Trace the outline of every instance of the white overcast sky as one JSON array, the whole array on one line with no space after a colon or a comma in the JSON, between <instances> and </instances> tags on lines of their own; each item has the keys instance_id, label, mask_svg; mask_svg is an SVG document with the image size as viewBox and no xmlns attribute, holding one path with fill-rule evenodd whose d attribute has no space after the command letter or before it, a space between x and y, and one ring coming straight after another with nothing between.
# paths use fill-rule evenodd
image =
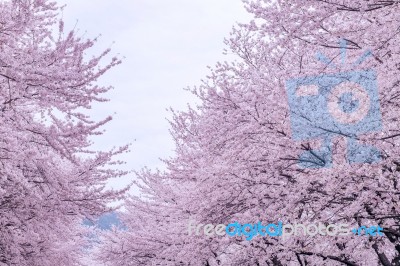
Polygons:
<instances>
[{"instance_id":1,"label":"white overcast sky","mask_svg":"<svg viewBox=\"0 0 400 266\"><path fill-rule=\"evenodd\" d=\"M97 120L115 112L114 120L105 127L107 131L103 136L94 138L96 149L104 149L129 143L133 143L130 154L119 157L127 162L126 169L139 170L144 167L165 169L159 159L173 156L174 144L169 132L169 125L166 119L172 117L166 109L172 107L177 110L185 110L187 103L195 103L194 97L182 88L200 84L200 80L208 74L207 66L214 66L216 62L229 59L222 55L224 46L223 41L224 37L228 37L234 23L248 21L250 17L245 10L241 0L87 0L62 0L59 4L67 4L62 14L66 30L76 27L80 33L88 37L102 35L92 52L97 53L111 46L113 53L125 57L123 63L106 74L101 80L101 84L111 85L116 88L106 95L111 102L94 105L91 113ZM133 174L123 180L115 180L112 185L117 188L134 178Z\"/></svg>"}]
</instances>

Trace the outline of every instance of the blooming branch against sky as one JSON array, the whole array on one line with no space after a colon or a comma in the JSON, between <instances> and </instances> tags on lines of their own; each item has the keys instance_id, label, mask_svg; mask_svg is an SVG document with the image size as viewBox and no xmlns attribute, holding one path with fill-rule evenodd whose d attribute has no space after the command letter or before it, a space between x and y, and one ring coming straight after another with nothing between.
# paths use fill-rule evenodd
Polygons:
<instances>
[{"instance_id":1,"label":"blooming branch against sky","mask_svg":"<svg viewBox=\"0 0 400 266\"><path fill-rule=\"evenodd\" d=\"M200 84L200 80L208 74L207 65L213 65L218 61L228 60L227 56L221 55L224 48L223 40L236 22L246 22L249 17L240 0L199 1L165 0L129 0L111 1L107 0L89 1L64 1L59 3L66 6L63 12L66 29L78 28L85 37L101 36L93 52L98 53L111 46L113 53L125 58L122 64L111 71L100 80L100 84L111 85L116 88L105 95L111 100L106 104L94 105L90 114L99 119L116 112L114 120L105 126L107 133L100 137L94 139L96 148L104 149L129 143L133 143L130 153L119 157L127 162L126 168L138 170L144 166L164 168L159 159L173 155L174 144L168 130L169 126L167 119L170 115L166 109L172 107L177 110L185 109L187 103L193 104L196 100L191 94L183 89L189 86ZM129 183L133 175L123 180L117 180L111 185L118 187Z\"/></svg>"}]
</instances>

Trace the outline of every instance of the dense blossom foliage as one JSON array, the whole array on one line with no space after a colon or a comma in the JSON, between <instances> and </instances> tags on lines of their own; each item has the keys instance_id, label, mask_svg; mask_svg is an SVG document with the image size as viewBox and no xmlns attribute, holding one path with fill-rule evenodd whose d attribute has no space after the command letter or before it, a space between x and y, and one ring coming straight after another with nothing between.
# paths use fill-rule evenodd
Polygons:
<instances>
[{"instance_id":1,"label":"dense blossom foliage","mask_svg":"<svg viewBox=\"0 0 400 266\"><path fill-rule=\"evenodd\" d=\"M274 1L248 0L245 7L254 15L254 20L235 28L227 42L231 51L239 57L235 62L217 64L202 86L192 90L201 100L200 106L181 112L175 112L171 128L176 144L176 157L164 161L169 168L164 172L141 171L138 184L143 194L130 198L124 220L129 230L108 235L98 257L107 265L393 265L400 265L400 242L399 185L398 180L400 168L399 147L399 119L400 5L400 1L356 0L278 0ZM382 154L380 162L369 164L349 164L346 160L346 139L338 133L332 141L333 166L322 168L300 168L298 162L299 154L321 144L317 141L293 141L290 123L290 114L285 86L287 79L354 70L353 63L368 50L373 54L356 69L372 69L376 71L383 125L382 131L359 135L359 142L373 144ZM242 237L188 236L189 218L203 224L253 223L262 222L308 223L319 222L329 224L382 225L384 233L383 237L355 236L340 237L318 236L312 237L298 236L285 239L274 237L257 237L249 241ZM337 64L337 69L331 68L314 57L320 51ZM347 64L341 64L340 38L347 42Z\"/></svg>"},{"instance_id":2,"label":"dense blossom foliage","mask_svg":"<svg viewBox=\"0 0 400 266\"><path fill-rule=\"evenodd\" d=\"M127 150L127 146L110 151L91 151L89 137L102 134L101 126L110 121L111 116L99 122L92 121L83 110L91 108L91 103L107 101L100 96L111 88L96 86L96 80L111 68L120 63L116 57L106 64L101 64L101 60L109 54L109 49L98 56L87 59L87 53L96 40L83 40L73 31L65 33L63 23L58 18L59 8L55 3L44 0L14 0L0 2L0 165L0 265L78 265L84 245L85 233L82 229L83 218L92 218L109 210L106 204L123 198L125 190L117 191L105 189L108 178L124 175L124 171L114 170L112 166L121 162L112 160L113 156Z\"/></svg>"}]
</instances>

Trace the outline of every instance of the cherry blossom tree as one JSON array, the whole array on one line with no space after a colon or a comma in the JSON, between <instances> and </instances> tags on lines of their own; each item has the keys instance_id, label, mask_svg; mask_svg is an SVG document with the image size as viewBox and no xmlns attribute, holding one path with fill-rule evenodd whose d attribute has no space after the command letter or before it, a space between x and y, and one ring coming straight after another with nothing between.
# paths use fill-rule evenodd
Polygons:
<instances>
[{"instance_id":1,"label":"cherry blossom tree","mask_svg":"<svg viewBox=\"0 0 400 266\"><path fill-rule=\"evenodd\" d=\"M0 119L1 123L0 156L0 265L80 265L87 233L81 224L84 218L91 219L96 216L113 209L107 206L111 202L123 199L126 189L117 191L106 189L107 180L125 175L125 171L115 170L120 161L111 158L128 150L125 146L109 151L92 151L89 137L102 134L101 126L110 121L110 116L99 122L93 121L84 113L95 102L107 102L100 96L111 88L96 85L97 79L110 69L120 63L119 59L113 57L109 63L103 64L103 59L111 53L108 49L98 56L87 58L88 51L95 44L96 40L84 40L73 31L66 32L58 15L60 10L56 3L44 0L13 0L0 2Z\"/></svg>"},{"instance_id":2,"label":"cherry blossom tree","mask_svg":"<svg viewBox=\"0 0 400 266\"><path fill-rule=\"evenodd\" d=\"M142 194L129 199L123 221L129 229L106 234L98 258L107 265L364 265L400 265L400 225L398 181L400 162L398 153L399 139L399 92L400 38L399 1L358 0L346 1L341 0L277 1L247 0L245 8L255 16L251 22L236 27L227 41L229 51L239 57L235 62L217 63L201 87L191 89L201 100L201 104L184 112L174 112L171 132L176 144L176 156L165 161L168 169L164 172L144 170L138 174L137 186L141 188ZM297 129L292 127L293 110L289 107L288 81L298 78L319 76L324 74L337 77L338 73L349 73L356 70L374 70L376 74L376 85L379 95L379 112L382 128L367 133L368 123L357 129L363 134L349 136L340 130L330 131L329 146L321 142L321 138L315 137L308 140L295 140L294 136ZM383 236L295 236L285 239L277 237L257 237L248 242L243 236L225 237L188 234L188 226L190 219L202 224L257 223L309 223L365 225L379 225L383 227ZM375 146L379 152L379 157L369 161L361 149L351 153L354 141ZM319 110L308 110L304 118L312 122ZM328 134L328 128L318 128L324 134ZM310 127L316 131L318 124L310 123Z\"/></svg>"}]
</instances>

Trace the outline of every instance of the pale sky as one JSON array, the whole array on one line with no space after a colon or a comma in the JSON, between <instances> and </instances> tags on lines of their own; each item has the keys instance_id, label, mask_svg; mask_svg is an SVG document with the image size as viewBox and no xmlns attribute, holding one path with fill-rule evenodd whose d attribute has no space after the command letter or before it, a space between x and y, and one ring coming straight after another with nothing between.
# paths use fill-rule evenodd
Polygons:
<instances>
[{"instance_id":1,"label":"pale sky","mask_svg":"<svg viewBox=\"0 0 400 266\"><path fill-rule=\"evenodd\" d=\"M230 59L222 54L224 48L223 39L228 36L234 23L248 21L250 17L245 10L240 0L103 0L90 1L63 0L58 3L67 4L63 13L66 30L76 27L82 35L89 37L101 36L93 52L98 53L111 46L113 53L125 57L122 64L113 69L100 80L101 84L115 86L114 90L106 95L111 102L94 105L90 114L99 119L116 112L113 120L104 128L108 131L102 136L95 138L95 149L106 149L116 146L132 143L131 152L119 158L127 162L125 169L139 170L144 167L165 169L159 159L173 156L174 144L169 132L169 125L166 119L172 116L166 109L171 107L177 110L185 110L188 103L195 103L195 98L182 88L197 85L209 72L207 66L214 66L216 62ZM123 180L112 181L112 186L118 188L135 178L133 174Z\"/></svg>"}]
</instances>

